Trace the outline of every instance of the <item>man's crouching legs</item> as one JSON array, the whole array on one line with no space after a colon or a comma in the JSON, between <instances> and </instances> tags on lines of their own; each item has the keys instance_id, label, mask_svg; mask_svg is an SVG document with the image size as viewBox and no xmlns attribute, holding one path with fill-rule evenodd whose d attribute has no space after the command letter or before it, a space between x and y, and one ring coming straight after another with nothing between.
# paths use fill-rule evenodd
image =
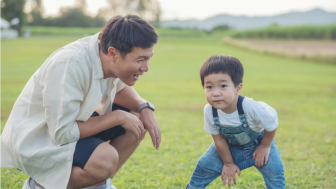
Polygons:
<instances>
[{"instance_id":1,"label":"man's crouching legs","mask_svg":"<svg viewBox=\"0 0 336 189\"><path fill-rule=\"evenodd\" d=\"M90 157L88 161L83 169L77 166L73 166L68 185L68 188L79 188L91 186L98 183L104 182L108 178L115 174L116 168L118 164L119 158L118 152L114 147L107 143L99 144Z\"/></svg>"}]
</instances>

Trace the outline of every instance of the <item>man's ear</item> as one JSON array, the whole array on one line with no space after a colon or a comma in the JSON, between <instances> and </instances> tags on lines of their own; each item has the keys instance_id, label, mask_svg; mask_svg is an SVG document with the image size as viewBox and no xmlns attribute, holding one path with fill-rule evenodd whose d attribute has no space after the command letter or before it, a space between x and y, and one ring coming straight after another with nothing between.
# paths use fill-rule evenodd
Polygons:
<instances>
[{"instance_id":1,"label":"man's ear","mask_svg":"<svg viewBox=\"0 0 336 189\"><path fill-rule=\"evenodd\" d=\"M118 50L117 49L113 47L109 47L108 49L108 53L107 54L110 59L111 59L114 63L117 58L118 54Z\"/></svg>"},{"instance_id":2,"label":"man's ear","mask_svg":"<svg viewBox=\"0 0 336 189\"><path fill-rule=\"evenodd\" d=\"M237 86L236 91L236 95L239 95L243 87L243 83L241 83Z\"/></svg>"}]
</instances>

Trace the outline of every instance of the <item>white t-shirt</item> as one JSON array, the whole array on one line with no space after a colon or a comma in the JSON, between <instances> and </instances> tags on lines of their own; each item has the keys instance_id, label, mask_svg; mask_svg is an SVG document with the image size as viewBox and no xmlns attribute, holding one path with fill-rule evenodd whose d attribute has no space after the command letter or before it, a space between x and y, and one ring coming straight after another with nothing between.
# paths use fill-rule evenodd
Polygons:
<instances>
[{"instance_id":1,"label":"white t-shirt","mask_svg":"<svg viewBox=\"0 0 336 189\"><path fill-rule=\"evenodd\" d=\"M267 104L263 102L256 102L251 98L245 97L242 104L243 109L249 125L252 130L259 133L265 129L265 130L270 132L276 129L278 125L278 119L276 110ZM228 114L219 109L216 111L218 112L219 122L223 125L234 127L237 127L241 125L241 122L239 118L238 110L232 113ZM211 134L219 134L219 127L214 124L212 111L212 107L210 104L206 104L204 108L204 129Z\"/></svg>"}]
</instances>

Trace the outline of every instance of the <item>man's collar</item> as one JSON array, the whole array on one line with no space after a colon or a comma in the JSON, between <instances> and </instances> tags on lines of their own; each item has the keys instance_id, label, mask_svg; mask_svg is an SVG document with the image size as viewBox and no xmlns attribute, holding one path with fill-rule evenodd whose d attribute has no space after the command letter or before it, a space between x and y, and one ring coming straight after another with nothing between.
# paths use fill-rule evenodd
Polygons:
<instances>
[{"instance_id":1,"label":"man's collar","mask_svg":"<svg viewBox=\"0 0 336 189\"><path fill-rule=\"evenodd\" d=\"M93 69L95 74L94 74L95 79L103 79L104 75L103 72L102 63L99 54L99 46L98 39L100 32L92 36L90 36L89 46L89 50L90 56L92 60L93 64Z\"/></svg>"}]
</instances>

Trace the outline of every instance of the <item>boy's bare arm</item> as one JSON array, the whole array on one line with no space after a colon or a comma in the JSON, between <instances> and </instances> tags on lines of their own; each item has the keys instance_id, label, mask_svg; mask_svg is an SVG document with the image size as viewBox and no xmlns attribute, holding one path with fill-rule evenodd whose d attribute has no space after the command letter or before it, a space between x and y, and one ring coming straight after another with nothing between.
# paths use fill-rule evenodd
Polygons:
<instances>
[{"instance_id":1,"label":"boy's bare arm","mask_svg":"<svg viewBox=\"0 0 336 189\"><path fill-rule=\"evenodd\" d=\"M225 164L232 164L233 162L233 160L228 146L227 142L220 133L216 135L212 135L216 148L220 156L224 163Z\"/></svg>"},{"instance_id":2,"label":"boy's bare arm","mask_svg":"<svg viewBox=\"0 0 336 189\"><path fill-rule=\"evenodd\" d=\"M272 142L274 138L276 131L276 129L270 132L269 132L265 130L264 133L264 135L259 146L255 151L253 155L253 157L255 161L255 165L258 167L262 167L266 164L267 164L270 151Z\"/></svg>"},{"instance_id":3,"label":"boy's bare arm","mask_svg":"<svg viewBox=\"0 0 336 189\"><path fill-rule=\"evenodd\" d=\"M217 150L221 158L224 163L223 170L222 168L221 178L225 187L227 181L228 183L229 189L231 186L231 179L233 180L234 184L236 184L236 180L235 175L237 173L239 177L240 175L240 170L238 166L233 162L233 158L232 158L230 150L226 140L225 140L221 134L216 134L218 135L212 135Z\"/></svg>"},{"instance_id":4,"label":"boy's bare arm","mask_svg":"<svg viewBox=\"0 0 336 189\"><path fill-rule=\"evenodd\" d=\"M274 138L276 131L276 129L274 130L270 132L269 132L265 130L264 129L264 134L262 139L261 142L260 146L265 147L270 147Z\"/></svg>"}]
</instances>

